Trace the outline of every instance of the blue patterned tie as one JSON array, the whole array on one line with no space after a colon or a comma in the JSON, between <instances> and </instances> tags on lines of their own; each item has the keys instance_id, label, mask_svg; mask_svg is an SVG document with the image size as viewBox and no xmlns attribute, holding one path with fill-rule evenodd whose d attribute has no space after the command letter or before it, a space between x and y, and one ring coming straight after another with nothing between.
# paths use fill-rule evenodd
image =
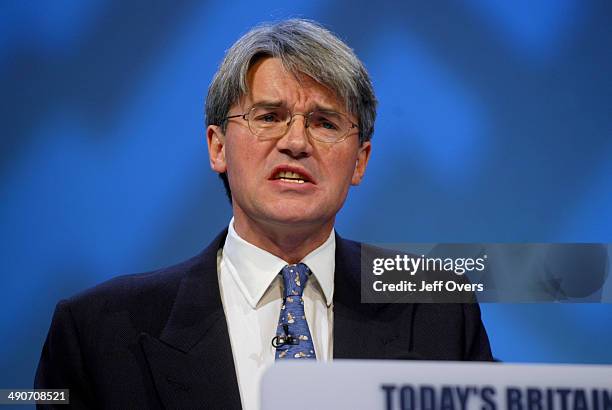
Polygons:
<instances>
[{"instance_id":1,"label":"blue patterned tie","mask_svg":"<svg viewBox=\"0 0 612 410\"><path fill-rule=\"evenodd\" d=\"M277 328L277 340L281 342L276 349L276 360L285 359L316 358L311 335L305 316L303 297L303 291L309 276L310 272L309 268L303 263L285 266L281 271L283 278L284 287L283 302L280 313L279 324Z\"/></svg>"}]
</instances>

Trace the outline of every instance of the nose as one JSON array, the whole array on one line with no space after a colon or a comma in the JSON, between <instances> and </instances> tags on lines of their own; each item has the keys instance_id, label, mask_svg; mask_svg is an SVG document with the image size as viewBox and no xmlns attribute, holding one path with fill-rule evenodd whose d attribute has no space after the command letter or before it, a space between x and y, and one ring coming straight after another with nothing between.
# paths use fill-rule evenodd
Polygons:
<instances>
[{"instance_id":1,"label":"nose","mask_svg":"<svg viewBox=\"0 0 612 410\"><path fill-rule=\"evenodd\" d=\"M277 141L277 148L282 152L294 158L298 158L310 156L312 152L312 145L307 133L307 118L306 114L298 113L294 113L289 121L287 131L284 136ZM297 119L301 116L301 121Z\"/></svg>"}]
</instances>

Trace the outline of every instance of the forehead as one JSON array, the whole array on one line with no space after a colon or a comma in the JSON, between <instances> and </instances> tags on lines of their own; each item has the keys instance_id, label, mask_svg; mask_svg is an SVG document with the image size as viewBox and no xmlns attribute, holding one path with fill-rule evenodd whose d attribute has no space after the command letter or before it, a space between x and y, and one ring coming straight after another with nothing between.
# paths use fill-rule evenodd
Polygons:
<instances>
[{"instance_id":1,"label":"forehead","mask_svg":"<svg viewBox=\"0 0 612 410\"><path fill-rule=\"evenodd\" d=\"M319 83L307 75L302 73L296 75L286 69L278 58L266 57L253 64L247 75L247 82L249 91L244 100L245 105L250 105L264 101L279 102L291 108L307 109L320 108L326 108L341 112L345 111L344 104L331 89Z\"/></svg>"}]
</instances>

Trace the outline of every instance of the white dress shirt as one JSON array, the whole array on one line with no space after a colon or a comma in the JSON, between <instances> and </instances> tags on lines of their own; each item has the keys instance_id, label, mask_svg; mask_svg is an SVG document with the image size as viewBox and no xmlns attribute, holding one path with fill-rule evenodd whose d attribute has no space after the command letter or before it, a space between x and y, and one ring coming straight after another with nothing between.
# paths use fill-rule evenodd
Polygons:
<instances>
[{"instance_id":1,"label":"white dress shirt","mask_svg":"<svg viewBox=\"0 0 612 410\"><path fill-rule=\"evenodd\" d=\"M223 249L219 251L217 262L220 293L227 323L242 405L245 410L257 410L260 406L259 387L262 372L275 361L275 350L270 343L276 333L282 302L282 277L278 274L288 263L274 255L247 242L236 234L233 218L229 225L228 233ZM335 237L333 228L329 237L323 244L303 258L302 262L310 268L312 274L306 284L303 295L305 314L313 341L317 361L329 362L333 355L333 304L335 253Z\"/></svg>"}]
</instances>

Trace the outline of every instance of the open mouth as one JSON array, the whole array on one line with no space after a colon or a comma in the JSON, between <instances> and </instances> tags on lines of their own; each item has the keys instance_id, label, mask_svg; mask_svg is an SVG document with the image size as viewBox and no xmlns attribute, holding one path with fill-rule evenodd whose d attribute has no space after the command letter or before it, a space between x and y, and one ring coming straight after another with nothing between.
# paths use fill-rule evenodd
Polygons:
<instances>
[{"instance_id":1,"label":"open mouth","mask_svg":"<svg viewBox=\"0 0 612 410\"><path fill-rule=\"evenodd\" d=\"M308 178L298 173L290 171L280 171L273 175L273 180L279 180L292 183L301 184L309 182Z\"/></svg>"}]
</instances>

